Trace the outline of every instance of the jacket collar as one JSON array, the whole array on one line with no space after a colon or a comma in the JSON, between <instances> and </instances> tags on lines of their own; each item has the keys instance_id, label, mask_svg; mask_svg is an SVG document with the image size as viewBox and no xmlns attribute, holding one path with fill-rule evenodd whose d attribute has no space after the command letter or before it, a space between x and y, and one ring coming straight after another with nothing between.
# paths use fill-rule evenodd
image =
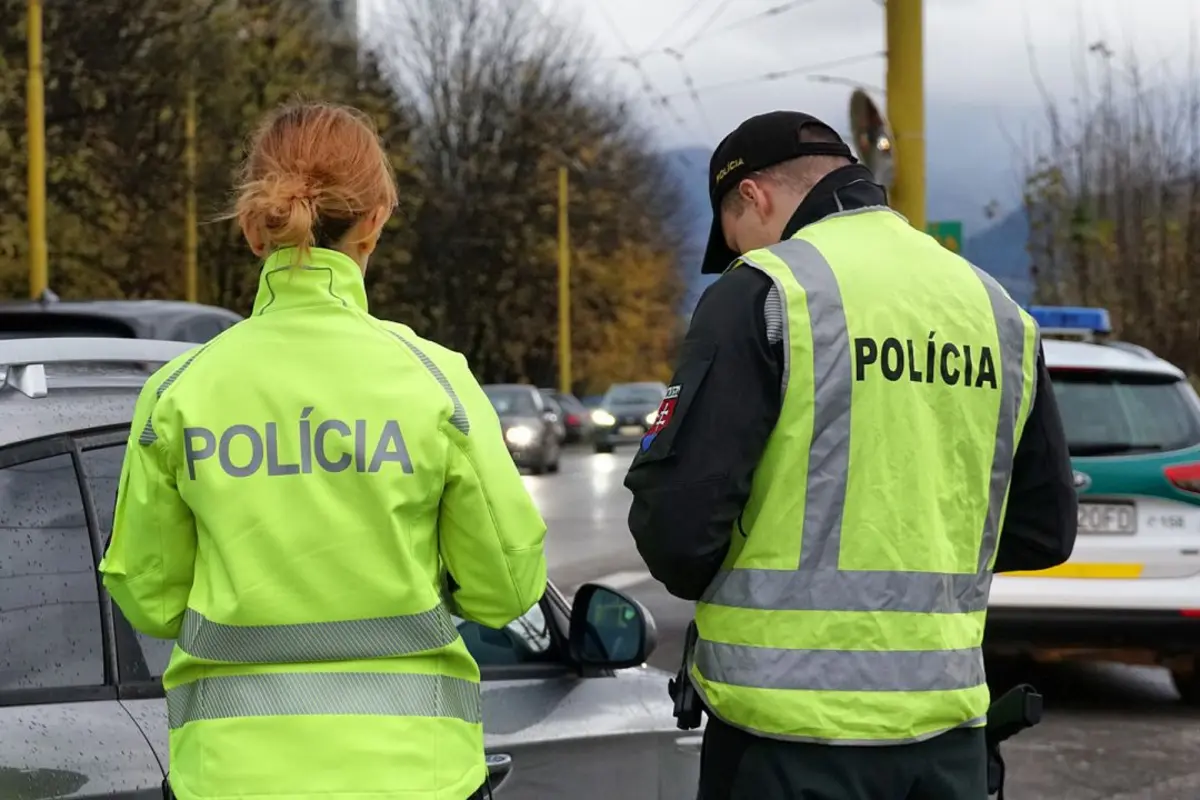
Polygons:
<instances>
[{"instance_id":1,"label":"jacket collar","mask_svg":"<svg viewBox=\"0 0 1200 800\"><path fill-rule=\"evenodd\" d=\"M838 212L855 210L871 206L887 206L886 190L874 181L873 172L860 164L853 164L834 170L819 181L800 204L786 226L782 237L785 241L793 237L800 229Z\"/></svg>"},{"instance_id":2,"label":"jacket collar","mask_svg":"<svg viewBox=\"0 0 1200 800\"><path fill-rule=\"evenodd\" d=\"M313 247L301 263L297 248L285 248L274 252L267 258L263 266L252 315L259 315L271 311L326 304L335 304L347 307L354 306L366 312L368 305L362 272L354 260L339 251Z\"/></svg>"}]
</instances>

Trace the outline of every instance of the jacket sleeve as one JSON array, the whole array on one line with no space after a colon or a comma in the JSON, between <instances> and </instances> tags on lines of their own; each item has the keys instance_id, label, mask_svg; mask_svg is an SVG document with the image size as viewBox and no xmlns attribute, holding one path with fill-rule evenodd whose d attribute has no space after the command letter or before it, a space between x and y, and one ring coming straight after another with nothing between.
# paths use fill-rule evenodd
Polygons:
<instances>
[{"instance_id":1,"label":"jacket sleeve","mask_svg":"<svg viewBox=\"0 0 1200 800\"><path fill-rule=\"evenodd\" d=\"M460 355L453 356L460 366L453 371L452 384L467 421L467 431L448 425L448 467L439 518L440 551L456 610L463 617L488 627L500 628L527 612L544 594L547 570L543 547L546 527L507 449L497 414Z\"/></svg>"},{"instance_id":2,"label":"jacket sleeve","mask_svg":"<svg viewBox=\"0 0 1200 800\"><path fill-rule=\"evenodd\" d=\"M667 396L659 410L659 421L642 443L624 482L634 495L629 515L629 527L648 570L672 594L685 600L698 600L720 570L751 487L754 471L781 411L782 351L779 344L768 341L764 304L771 286L770 279L750 267L729 271L707 290L694 313Z\"/></svg>"},{"instance_id":3,"label":"jacket sleeve","mask_svg":"<svg viewBox=\"0 0 1200 800\"><path fill-rule=\"evenodd\" d=\"M1075 543L1077 523L1077 497L1073 482L1073 472L1066 438L1043 353L1039 352L1037 388L1032 408L1015 453L1007 506L994 568L994 572L1030 571L1046 569L1063 563L1070 558Z\"/></svg>"},{"instance_id":4,"label":"jacket sleeve","mask_svg":"<svg viewBox=\"0 0 1200 800\"><path fill-rule=\"evenodd\" d=\"M166 639L177 638L193 582L197 540L194 517L177 490L175 474L170 462L166 427L156 417L158 385L173 366L169 365L145 386L137 402L119 484L111 539L99 567L105 588L133 627L146 635ZM155 434L151 442L143 444L140 440L148 422Z\"/></svg>"}]
</instances>

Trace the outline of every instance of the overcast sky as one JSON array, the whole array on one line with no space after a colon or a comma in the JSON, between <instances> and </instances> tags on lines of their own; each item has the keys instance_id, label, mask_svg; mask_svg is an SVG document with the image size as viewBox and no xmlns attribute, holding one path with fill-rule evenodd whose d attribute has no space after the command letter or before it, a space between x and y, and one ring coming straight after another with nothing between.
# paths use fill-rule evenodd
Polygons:
<instances>
[{"instance_id":1,"label":"overcast sky","mask_svg":"<svg viewBox=\"0 0 1200 800\"><path fill-rule=\"evenodd\" d=\"M709 148L747 116L781 107L812 112L845 132L850 85L816 81L811 75L824 75L874 88L884 86L884 18L880 0L539 0L542 8L567 20L594 39L599 71L641 100L642 113L664 147L696 145ZM1088 45L1101 39L1119 56L1133 52L1150 83L1187 80L1192 49L1200 15L1200 0L926 0L925 23L927 142L930 218L962 218L976 231L983 225L981 209L992 199L1010 207L1017 201L1021 158L1013 149L1025 147L1043 125L1031 58L1049 92L1069 100L1082 65L1096 65L1099 59L1085 54ZM669 95L666 109L650 103L649 94ZM792 70L796 73L773 80L755 79L768 73ZM689 76L698 91L696 100L686 91ZM618 58L636 54L638 69ZM663 48L677 48L682 59L663 52Z\"/></svg>"}]
</instances>

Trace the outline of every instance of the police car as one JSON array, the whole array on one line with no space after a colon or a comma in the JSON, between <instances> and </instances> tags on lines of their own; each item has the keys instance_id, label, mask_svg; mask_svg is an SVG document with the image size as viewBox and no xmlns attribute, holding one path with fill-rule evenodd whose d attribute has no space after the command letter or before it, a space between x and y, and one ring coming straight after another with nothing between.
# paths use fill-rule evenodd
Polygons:
<instances>
[{"instance_id":1,"label":"police car","mask_svg":"<svg viewBox=\"0 0 1200 800\"><path fill-rule=\"evenodd\" d=\"M1044 351L1069 445L1079 499L1078 533L1074 554L1065 565L1040 572L999 575L993 581L988 622L988 640L993 649L1016 649L1023 652L1053 650L1072 656L1089 653L1125 661L1162 664L1171 668L1179 692L1188 702L1200 703L1200 678L1194 669L1200 649L1200 401L1183 371L1144 348L1110 339L1109 315L1102 309L1035 307L1029 310L1041 327Z\"/></svg>"}]
</instances>

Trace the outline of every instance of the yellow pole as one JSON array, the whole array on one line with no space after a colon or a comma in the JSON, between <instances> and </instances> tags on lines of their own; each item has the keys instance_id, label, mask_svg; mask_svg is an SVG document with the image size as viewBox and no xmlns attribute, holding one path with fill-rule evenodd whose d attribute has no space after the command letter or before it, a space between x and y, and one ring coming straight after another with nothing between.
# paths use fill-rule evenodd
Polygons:
<instances>
[{"instance_id":1,"label":"yellow pole","mask_svg":"<svg viewBox=\"0 0 1200 800\"><path fill-rule=\"evenodd\" d=\"M28 66L27 91L27 152L28 161L27 222L29 242L29 290L31 298L37 298L48 286L46 226L46 194L44 90L42 39L42 0L28 0L27 15L27 44Z\"/></svg>"},{"instance_id":2,"label":"yellow pole","mask_svg":"<svg viewBox=\"0 0 1200 800\"><path fill-rule=\"evenodd\" d=\"M568 169L564 166L560 166L558 172L558 199L559 203L558 226L558 258L559 352L559 391L570 394L572 381L571 364L570 311L570 255L568 213Z\"/></svg>"},{"instance_id":3,"label":"yellow pole","mask_svg":"<svg viewBox=\"0 0 1200 800\"><path fill-rule=\"evenodd\" d=\"M197 302L197 251L198 247L196 173L196 129L197 125L196 92L194 85L194 78L189 78L186 105L185 134L185 156L187 180L185 243L186 260L185 269L185 289L186 301Z\"/></svg>"},{"instance_id":4,"label":"yellow pole","mask_svg":"<svg viewBox=\"0 0 1200 800\"><path fill-rule=\"evenodd\" d=\"M926 225L924 80L923 73L923 0L886 0L887 96L887 114L895 136L894 179L890 194L892 206L922 232Z\"/></svg>"}]
</instances>

